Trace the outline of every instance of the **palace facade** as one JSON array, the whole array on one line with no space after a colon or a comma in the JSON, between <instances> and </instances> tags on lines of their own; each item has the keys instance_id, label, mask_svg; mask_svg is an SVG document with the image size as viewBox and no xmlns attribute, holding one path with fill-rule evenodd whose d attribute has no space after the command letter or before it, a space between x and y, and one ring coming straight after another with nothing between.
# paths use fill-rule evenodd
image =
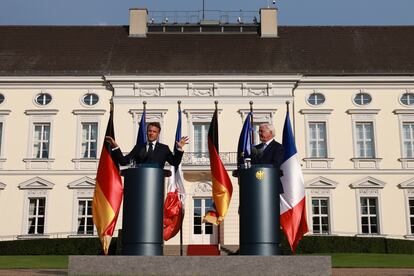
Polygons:
<instances>
[{"instance_id":1,"label":"palace facade","mask_svg":"<svg viewBox=\"0 0 414 276\"><path fill-rule=\"evenodd\" d=\"M276 140L280 141L286 109L286 100L290 102L290 114L305 181L309 235L379 236L404 239L414 239L414 48L414 26L292 27L277 26L277 9L261 9L259 21L230 23L218 21L202 21L195 23L155 23L143 9L130 9L130 26L0 26L0 159L0 240L66 237L81 237L95 235L92 219L92 199L97 167L109 113L109 101L113 99L115 134L123 152L128 152L135 144L139 121L143 110L142 102L147 101L147 122L156 121L162 123L161 142L173 146L177 117L177 100L181 101L183 113L183 134L190 137L182 163L186 192L185 217L182 230L184 244L219 244L230 247L238 245L239 199L237 179L230 175L236 167L237 143L244 119L249 111L249 102L253 101L255 129L262 122L274 123L276 131ZM228 214L220 227L200 223L211 204L211 184L207 140L207 131L214 109L214 100L218 100L220 154L233 183L233 196ZM180 244L178 235L165 244L171 246ZM122 211L116 228L122 228Z\"/></svg>"}]
</instances>

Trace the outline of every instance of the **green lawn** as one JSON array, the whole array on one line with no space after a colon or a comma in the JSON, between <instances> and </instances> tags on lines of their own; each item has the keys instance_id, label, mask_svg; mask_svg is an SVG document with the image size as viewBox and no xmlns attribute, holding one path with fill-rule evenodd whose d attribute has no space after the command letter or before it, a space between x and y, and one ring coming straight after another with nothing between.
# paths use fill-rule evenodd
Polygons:
<instances>
[{"instance_id":1,"label":"green lawn","mask_svg":"<svg viewBox=\"0 0 414 276\"><path fill-rule=\"evenodd\" d=\"M45 268L52 269L67 269L68 265L68 256L57 256L53 255L35 256L23 255L25 256L0 256L0 269L25 269L40 268L47 269Z\"/></svg>"},{"instance_id":2,"label":"green lawn","mask_svg":"<svg viewBox=\"0 0 414 276\"><path fill-rule=\"evenodd\" d=\"M336 253L334 254L323 254L332 256L332 267L367 268L414 268L414 255L402 254L354 254ZM68 256L49 256L0 256L0 269L30 269L32 268L67 269L68 265ZM320 255L319 253L314 255Z\"/></svg>"}]
</instances>

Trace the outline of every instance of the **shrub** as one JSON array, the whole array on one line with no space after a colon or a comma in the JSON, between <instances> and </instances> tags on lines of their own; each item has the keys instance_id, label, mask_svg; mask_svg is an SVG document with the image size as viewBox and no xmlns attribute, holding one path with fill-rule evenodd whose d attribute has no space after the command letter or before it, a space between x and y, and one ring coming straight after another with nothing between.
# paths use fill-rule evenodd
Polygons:
<instances>
[{"instance_id":1,"label":"shrub","mask_svg":"<svg viewBox=\"0 0 414 276\"><path fill-rule=\"evenodd\" d=\"M60 239L38 239L26 240L4 241L0 242L0 255L102 255L103 253L102 247L99 238L64 238ZM116 246L117 242L115 237L112 240L109 254L114 255L116 250Z\"/></svg>"}]
</instances>

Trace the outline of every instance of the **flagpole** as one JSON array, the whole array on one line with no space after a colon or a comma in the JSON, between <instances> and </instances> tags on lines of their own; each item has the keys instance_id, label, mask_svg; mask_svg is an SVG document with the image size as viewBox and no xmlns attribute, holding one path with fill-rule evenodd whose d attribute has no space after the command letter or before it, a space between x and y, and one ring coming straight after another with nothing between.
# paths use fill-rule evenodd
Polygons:
<instances>
[{"instance_id":1,"label":"flagpole","mask_svg":"<svg viewBox=\"0 0 414 276\"><path fill-rule=\"evenodd\" d=\"M294 137L296 137L295 132L295 121L293 116L293 120L292 129ZM286 102L287 113L289 113L289 108L290 102L288 99ZM296 138L294 138L295 142L296 145ZM292 107L293 109L293 105L292 103Z\"/></svg>"},{"instance_id":2,"label":"flagpole","mask_svg":"<svg viewBox=\"0 0 414 276\"><path fill-rule=\"evenodd\" d=\"M182 231L183 221L184 214L185 213L181 212L181 218L180 235L180 256L183 256L183 235ZM181 110L181 101L179 100L177 101L178 107L178 111L180 114Z\"/></svg>"},{"instance_id":3,"label":"flagpole","mask_svg":"<svg viewBox=\"0 0 414 276\"><path fill-rule=\"evenodd\" d=\"M220 233L220 223L217 227L218 237L218 251L221 252L221 248ZM218 102L217 100L213 103L215 103L215 112L217 112L218 108Z\"/></svg>"},{"instance_id":4,"label":"flagpole","mask_svg":"<svg viewBox=\"0 0 414 276\"><path fill-rule=\"evenodd\" d=\"M255 144L254 135L253 120L253 101L250 101L249 104L250 104L251 120L251 128L252 126L251 133L251 144L253 145Z\"/></svg>"},{"instance_id":5,"label":"flagpole","mask_svg":"<svg viewBox=\"0 0 414 276\"><path fill-rule=\"evenodd\" d=\"M145 101L143 101L143 112L146 112L146 106L147 102Z\"/></svg>"}]
</instances>

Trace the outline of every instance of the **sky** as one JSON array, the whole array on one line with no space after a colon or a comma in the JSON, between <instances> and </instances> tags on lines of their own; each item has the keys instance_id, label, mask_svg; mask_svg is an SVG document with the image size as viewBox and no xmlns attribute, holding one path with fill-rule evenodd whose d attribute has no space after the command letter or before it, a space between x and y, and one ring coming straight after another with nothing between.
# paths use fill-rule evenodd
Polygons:
<instances>
[{"instance_id":1,"label":"sky","mask_svg":"<svg viewBox=\"0 0 414 276\"><path fill-rule=\"evenodd\" d=\"M0 0L0 25L128 25L128 8L146 8L150 11L193 11L202 10L203 0ZM279 8L279 25L414 25L414 0L287 0L277 0L274 6L270 0L270 5ZM204 0L205 10L238 11L258 11L261 7L268 7L268 0Z\"/></svg>"}]
</instances>

